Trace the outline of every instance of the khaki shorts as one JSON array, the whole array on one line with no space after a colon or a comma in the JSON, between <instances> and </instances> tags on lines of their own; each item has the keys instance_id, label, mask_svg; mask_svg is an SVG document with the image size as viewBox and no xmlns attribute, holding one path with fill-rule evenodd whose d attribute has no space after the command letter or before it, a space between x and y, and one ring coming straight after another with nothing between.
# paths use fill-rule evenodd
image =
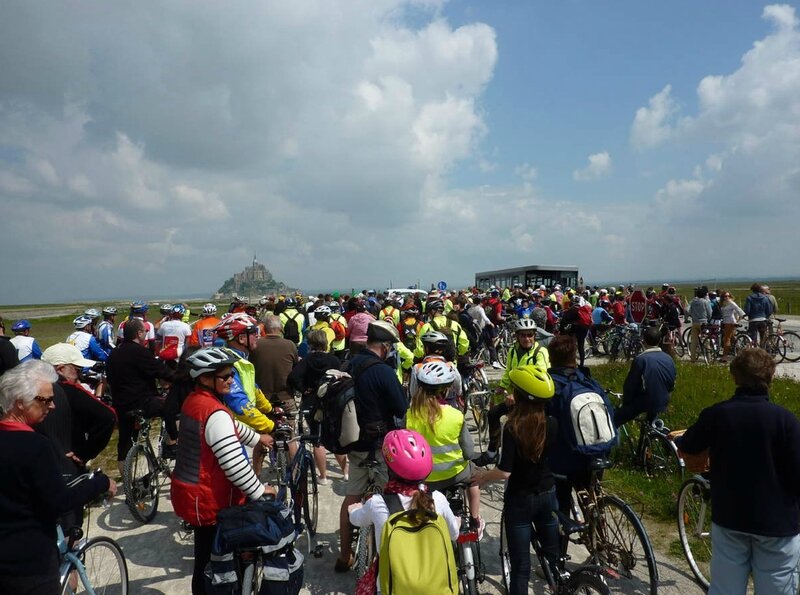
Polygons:
<instances>
[{"instance_id":1,"label":"khaki shorts","mask_svg":"<svg viewBox=\"0 0 800 595\"><path fill-rule=\"evenodd\" d=\"M372 471L375 482L381 491L388 480L388 470L380 450L375 451L375 459L381 464L370 471L368 468L360 465L368 458L368 452L352 452L347 454L347 458L349 465L349 478L346 484L345 489L346 495L351 496L359 496L363 495L367 492L369 481L369 475Z\"/></svg>"}]
</instances>

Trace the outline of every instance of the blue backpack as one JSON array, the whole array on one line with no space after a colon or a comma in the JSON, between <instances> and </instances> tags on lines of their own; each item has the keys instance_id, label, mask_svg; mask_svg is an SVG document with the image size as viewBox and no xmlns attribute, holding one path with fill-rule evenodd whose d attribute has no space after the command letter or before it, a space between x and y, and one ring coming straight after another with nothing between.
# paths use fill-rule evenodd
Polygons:
<instances>
[{"instance_id":1,"label":"blue backpack","mask_svg":"<svg viewBox=\"0 0 800 595\"><path fill-rule=\"evenodd\" d=\"M595 457L605 456L617 442L617 432L613 422L613 407L610 403L603 388L594 380L578 369L570 371L569 375L551 369L550 373L556 386L556 394L560 401L557 419L560 427L565 428L574 452Z\"/></svg>"}]
</instances>

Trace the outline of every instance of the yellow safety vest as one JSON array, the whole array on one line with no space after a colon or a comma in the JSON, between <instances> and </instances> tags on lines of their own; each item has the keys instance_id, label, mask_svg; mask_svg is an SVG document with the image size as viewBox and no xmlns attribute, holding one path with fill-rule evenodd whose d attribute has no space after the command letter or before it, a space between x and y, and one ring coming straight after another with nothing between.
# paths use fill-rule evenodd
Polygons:
<instances>
[{"instance_id":1,"label":"yellow safety vest","mask_svg":"<svg viewBox=\"0 0 800 595\"><path fill-rule=\"evenodd\" d=\"M459 411L448 405L441 406L442 416L436 423L434 427L430 426L427 421L417 417L409 410L407 417L407 428L418 432L425 438L431 447L433 462L433 469L426 481L435 482L446 480L454 477L460 473L469 465L465 459L459 443L465 416Z\"/></svg>"},{"instance_id":2,"label":"yellow safety vest","mask_svg":"<svg viewBox=\"0 0 800 595\"><path fill-rule=\"evenodd\" d=\"M345 347L346 337L338 341L333 341L330 346L331 348L330 350L335 352L342 351ZM330 317L332 321L338 321L347 330L347 322L346 318L342 315L338 313L332 313Z\"/></svg>"}]
</instances>

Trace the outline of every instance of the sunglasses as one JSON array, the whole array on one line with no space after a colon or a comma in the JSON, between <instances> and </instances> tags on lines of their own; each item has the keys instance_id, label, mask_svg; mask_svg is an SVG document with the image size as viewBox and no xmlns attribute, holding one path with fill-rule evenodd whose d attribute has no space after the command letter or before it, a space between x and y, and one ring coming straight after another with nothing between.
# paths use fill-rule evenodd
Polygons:
<instances>
[{"instance_id":1,"label":"sunglasses","mask_svg":"<svg viewBox=\"0 0 800 595\"><path fill-rule=\"evenodd\" d=\"M45 405L45 406L49 406L54 400L53 396L49 397L45 397L36 395L34 398L35 400Z\"/></svg>"},{"instance_id":2,"label":"sunglasses","mask_svg":"<svg viewBox=\"0 0 800 595\"><path fill-rule=\"evenodd\" d=\"M216 378L224 382L228 381L229 380L234 377L234 373L230 371L230 373L222 375L215 375L215 379Z\"/></svg>"}]
</instances>

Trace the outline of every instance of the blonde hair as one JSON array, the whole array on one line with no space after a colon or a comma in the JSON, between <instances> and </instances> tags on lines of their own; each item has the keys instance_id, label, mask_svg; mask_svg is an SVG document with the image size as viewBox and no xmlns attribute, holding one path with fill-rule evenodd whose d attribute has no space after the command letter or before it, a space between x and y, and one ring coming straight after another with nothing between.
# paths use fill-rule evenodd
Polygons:
<instances>
[{"instance_id":1,"label":"blonde hair","mask_svg":"<svg viewBox=\"0 0 800 595\"><path fill-rule=\"evenodd\" d=\"M442 418L441 406L437 400L437 396L444 393L444 389L433 392L429 392L420 386L412 397L410 409L413 416L426 420L429 426L433 427L438 420Z\"/></svg>"}]
</instances>

